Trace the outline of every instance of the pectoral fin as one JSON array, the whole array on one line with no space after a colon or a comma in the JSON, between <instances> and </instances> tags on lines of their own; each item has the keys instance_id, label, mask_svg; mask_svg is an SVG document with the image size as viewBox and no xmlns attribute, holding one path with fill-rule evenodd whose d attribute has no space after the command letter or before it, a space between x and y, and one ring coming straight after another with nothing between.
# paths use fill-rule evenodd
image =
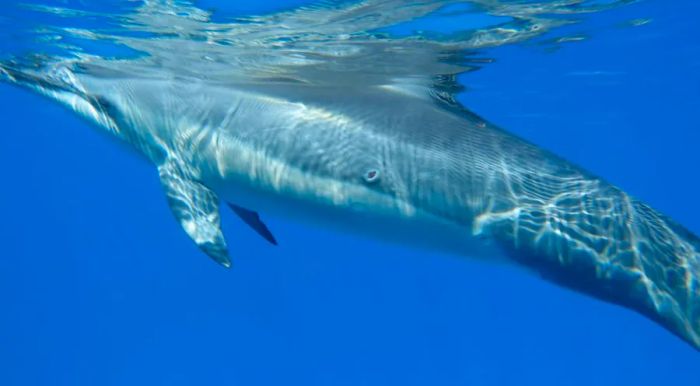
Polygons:
<instances>
[{"instance_id":1,"label":"pectoral fin","mask_svg":"<svg viewBox=\"0 0 700 386\"><path fill-rule=\"evenodd\" d=\"M217 195L207 187L185 175L175 164L167 162L159 168L160 177L169 205L175 216L185 231L201 250L218 263L228 268L231 264L226 243L220 227L219 201Z\"/></svg>"},{"instance_id":2,"label":"pectoral fin","mask_svg":"<svg viewBox=\"0 0 700 386\"><path fill-rule=\"evenodd\" d=\"M229 203L230 208L248 225L267 241L274 245L277 245L277 242L274 236L266 225L262 221L259 216L257 212Z\"/></svg>"}]
</instances>

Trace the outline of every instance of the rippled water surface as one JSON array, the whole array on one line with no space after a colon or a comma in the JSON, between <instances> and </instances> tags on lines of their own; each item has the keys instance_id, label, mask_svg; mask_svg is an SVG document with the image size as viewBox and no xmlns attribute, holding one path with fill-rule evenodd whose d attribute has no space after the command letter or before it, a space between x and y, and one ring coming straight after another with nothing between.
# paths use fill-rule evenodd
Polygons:
<instances>
[{"instance_id":1,"label":"rippled water surface","mask_svg":"<svg viewBox=\"0 0 700 386\"><path fill-rule=\"evenodd\" d=\"M23 3L9 8L6 32L18 47L5 53L5 68L9 70L38 66L44 72L67 67L74 71L114 71L126 76L137 74L150 77L182 76L226 84L246 80L278 82L282 81L347 86L384 84L393 79L398 82L410 79L417 85L433 82L439 92L452 93L455 75L475 69L494 60L486 49L515 44L537 45L542 51L555 51L565 44L587 40L594 27L585 25L590 15L618 8L634 1L560 1L540 2L487 0L415 2L397 0L393 1L335 2L310 3L297 7L288 6L277 11L253 16L237 13L233 10L218 15L214 10L174 1L115 2L114 7L89 5L79 2L61 2L57 5ZM640 27L651 19L628 19L621 16L616 27Z\"/></svg>"},{"instance_id":2,"label":"rippled water surface","mask_svg":"<svg viewBox=\"0 0 700 386\"><path fill-rule=\"evenodd\" d=\"M409 93L428 91L446 105L462 105L502 127L595 172L676 219L697 234L700 230L698 194L700 79L699 6L690 0L527 1L515 0L428 1L388 0L344 1L207 1L61 0L29 2L4 1L0 7L0 77L0 107L5 137L0 143L0 159L4 164L0 266L0 385L190 384L279 385L459 385L699 385L699 353L656 325L632 312L556 287L511 267L461 260L269 218L281 246L273 249L229 215L222 218L237 264L231 272L207 263L171 217L154 169L66 109L8 83L29 84L45 93L63 89L79 95L89 95L73 77L87 75L101 78L180 79L232 87L240 83L334 87L338 92L381 85Z\"/></svg>"}]
</instances>

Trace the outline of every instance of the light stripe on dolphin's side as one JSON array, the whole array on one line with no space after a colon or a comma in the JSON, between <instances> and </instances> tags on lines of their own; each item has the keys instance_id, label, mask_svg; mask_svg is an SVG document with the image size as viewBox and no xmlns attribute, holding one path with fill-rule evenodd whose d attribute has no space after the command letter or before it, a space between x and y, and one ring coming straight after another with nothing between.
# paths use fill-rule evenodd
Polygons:
<instances>
[{"instance_id":1,"label":"light stripe on dolphin's side","mask_svg":"<svg viewBox=\"0 0 700 386\"><path fill-rule=\"evenodd\" d=\"M209 257L227 267L231 265L228 247L220 227L220 202L227 202L242 220L273 245L277 241L257 212L284 215L393 242L483 259L500 259L519 264L556 283L635 310L646 315L694 346L700 349L700 239L685 228L597 176L487 122L457 103L453 96L461 89L455 75L477 66L464 59L470 49L525 40L566 22L542 15L597 10L555 2L549 8L521 6L511 10L518 19L509 24L448 38L393 39L372 33L377 28L430 13L451 1L430 1L403 8L405 1L365 1L354 5L300 9L240 24L216 25L200 16L178 20L190 11L172 11L171 5L149 2L128 18L126 26L141 25L163 34L159 40L119 36L109 38L147 53L146 57L124 60L83 56L78 59L41 60L31 66L9 61L0 64L5 81L32 89L62 103L129 144L156 165L169 205L184 230ZM501 15L509 8L496 0L473 2ZM307 23L316 19L316 29L310 34Z\"/></svg>"}]
</instances>

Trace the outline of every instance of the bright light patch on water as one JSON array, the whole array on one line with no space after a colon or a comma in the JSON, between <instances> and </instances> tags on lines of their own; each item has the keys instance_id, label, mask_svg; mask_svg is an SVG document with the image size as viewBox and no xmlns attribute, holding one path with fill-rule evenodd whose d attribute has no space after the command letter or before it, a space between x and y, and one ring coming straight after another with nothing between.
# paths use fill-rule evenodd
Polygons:
<instances>
[{"instance_id":1,"label":"bright light patch on water","mask_svg":"<svg viewBox=\"0 0 700 386\"><path fill-rule=\"evenodd\" d=\"M543 36L548 47L578 41L588 36L569 32L563 35L556 32L578 24L588 15L629 3L623 0L606 2L550 1L531 2L494 0L451 1L439 0L415 2L399 0L304 3L300 8L280 10L272 6L256 10L271 13L247 16L236 6L212 8L205 2L194 4L183 1L150 0L99 2L70 1L23 3L8 7L7 16L0 23L12 23L13 28L2 28L5 37L1 64L8 73L23 73L35 81L44 80L50 68L64 67L70 70L109 76L131 73L141 76L177 76L222 83L241 82L291 82L322 85L385 86L414 93L417 89L428 88L441 99L448 100L462 88L455 82L456 75L476 69L490 62L483 49L526 42ZM52 87L74 87L53 83Z\"/></svg>"}]
</instances>

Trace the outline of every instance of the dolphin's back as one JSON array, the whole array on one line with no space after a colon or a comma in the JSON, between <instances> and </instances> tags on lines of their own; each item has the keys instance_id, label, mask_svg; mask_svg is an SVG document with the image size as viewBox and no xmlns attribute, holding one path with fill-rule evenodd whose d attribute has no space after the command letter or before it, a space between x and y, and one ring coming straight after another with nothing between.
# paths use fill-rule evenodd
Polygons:
<instances>
[{"instance_id":1,"label":"dolphin's back","mask_svg":"<svg viewBox=\"0 0 700 386\"><path fill-rule=\"evenodd\" d=\"M658 322L694 346L700 349L700 238L676 222L607 182L545 150L469 115L461 134L454 134L447 151L460 153L463 161L452 161L457 169L447 175L449 183L476 186L467 188L470 205L464 205L475 215L471 219L473 233L490 234L515 262L537 271L545 278L558 284L635 310ZM460 194L462 201L468 197Z\"/></svg>"},{"instance_id":2,"label":"dolphin's back","mask_svg":"<svg viewBox=\"0 0 700 386\"><path fill-rule=\"evenodd\" d=\"M375 164L389 175L385 184L377 184L376 188L409 201L419 209L464 227L466 237L477 235L490 236L505 250L512 260L538 272L544 277L561 285L638 311L657 321L696 347L700 347L700 239L677 223L596 176L536 146L494 126L466 110L431 98L402 97L383 90L347 90L343 93L317 89L305 91L302 86L286 92L277 90L277 97L312 108L317 105L333 119L325 123L320 119L319 129L292 153L303 159L313 159L311 153L300 157L310 144L326 141L329 147L340 142L343 152L337 153L336 162L324 162L324 172L337 178L351 178ZM341 125L329 129L340 117L351 117L358 129ZM308 134L309 127L296 127L296 137Z\"/></svg>"},{"instance_id":3,"label":"dolphin's back","mask_svg":"<svg viewBox=\"0 0 700 386\"><path fill-rule=\"evenodd\" d=\"M435 100L421 104L394 100L398 105L392 111L390 102L383 102L388 116L401 116L401 124L383 124L379 130L405 148L408 144L421 150L413 152L411 157L395 156L396 174L404 176L403 185L410 187L414 203L425 210L454 222L469 226L465 231L475 234L491 235L514 261L538 272L545 278L564 286L638 311L657 321L696 347L700 347L700 238L671 219L598 177L545 150L494 126L463 108Z\"/></svg>"}]
</instances>

